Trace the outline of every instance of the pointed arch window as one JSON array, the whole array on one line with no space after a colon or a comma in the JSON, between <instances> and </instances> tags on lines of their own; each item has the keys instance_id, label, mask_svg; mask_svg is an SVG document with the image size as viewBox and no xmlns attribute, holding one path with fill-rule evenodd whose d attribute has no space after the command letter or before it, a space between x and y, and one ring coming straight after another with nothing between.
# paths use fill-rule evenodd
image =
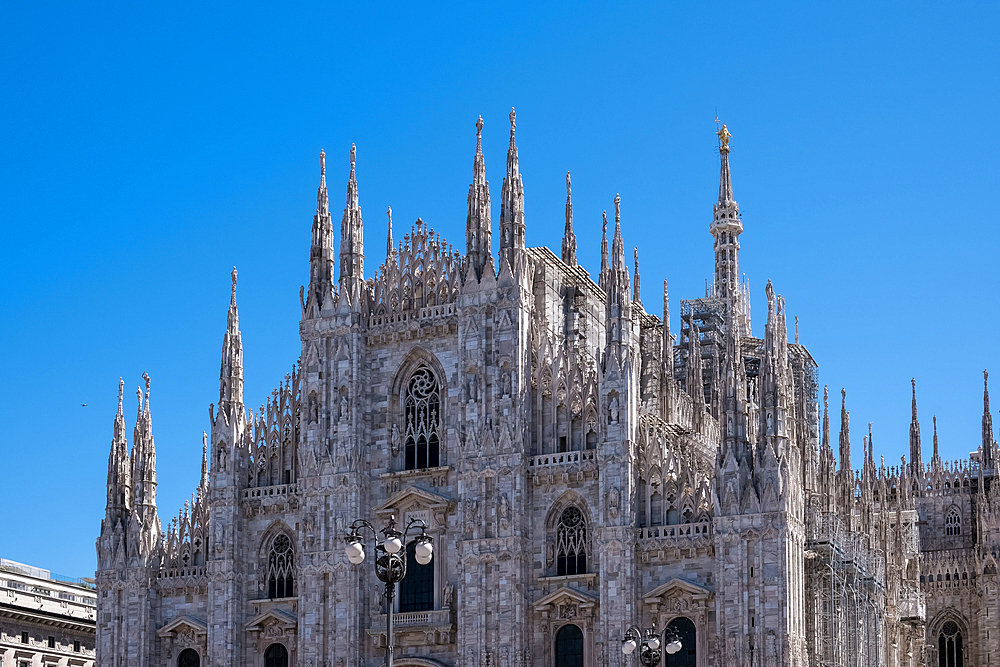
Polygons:
<instances>
[{"instance_id":1,"label":"pointed arch window","mask_svg":"<svg viewBox=\"0 0 1000 667\"><path fill-rule=\"evenodd\" d=\"M405 440L405 468L409 470L438 467L440 463L440 440L439 436L440 422L440 388L436 377L429 367L422 365L411 375L406 387L404 400Z\"/></svg>"},{"instance_id":2,"label":"pointed arch window","mask_svg":"<svg viewBox=\"0 0 1000 667\"><path fill-rule=\"evenodd\" d=\"M274 538L269 552L267 569L268 595L270 599L294 596L294 556L291 541L286 535L282 534Z\"/></svg>"},{"instance_id":3,"label":"pointed arch window","mask_svg":"<svg viewBox=\"0 0 1000 667\"><path fill-rule=\"evenodd\" d=\"M586 536L586 523L582 513L577 507L571 506L562 513L557 528L556 542L557 564L557 576L583 574L587 572Z\"/></svg>"},{"instance_id":4,"label":"pointed arch window","mask_svg":"<svg viewBox=\"0 0 1000 667\"><path fill-rule=\"evenodd\" d=\"M946 515L945 524L946 535L955 536L961 535L961 515L956 507L951 507Z\"/></svg>"},{"instance_id":5,"label":"pointed arch window","mask_svg":"<svg viewBox=\"0 0 1000 667\"><path fill-rule=\"evenodd\" d=\"M583 667L584 662L583 657L583 634L578 625L568 624L560 628L556 634L555 649L555 667Z\"/></svg>"},{"instance_id":6,"label":"pointed arch window","mask_svg":"<svg viewBox=\"0 0 1000 667\"><path fill-rule=\"evenodd\" d=\"M939 634L938 641L938 667L964 667L963 642L962 634L957 624L953 621L948 621L943 626Z\"/></svg>"}]
</instances>

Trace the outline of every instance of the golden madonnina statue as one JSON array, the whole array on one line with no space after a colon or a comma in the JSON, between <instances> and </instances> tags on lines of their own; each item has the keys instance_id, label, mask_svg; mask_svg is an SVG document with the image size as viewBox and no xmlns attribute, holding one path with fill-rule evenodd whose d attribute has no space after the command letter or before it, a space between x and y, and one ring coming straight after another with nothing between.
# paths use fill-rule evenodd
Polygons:
<instances>
[{"instance_id":1,"label":"golden madonnina statue","mask_svg":"<svg viewBox=\"0 0 1000 667\"><path fill-rule=\"evenodd\" d=\"M732 136L728 130L726 125L724 123L721 129L717 133L720 143L720 150L728 150L728 145L729 141Z\"/></svg>"}]
</instances>

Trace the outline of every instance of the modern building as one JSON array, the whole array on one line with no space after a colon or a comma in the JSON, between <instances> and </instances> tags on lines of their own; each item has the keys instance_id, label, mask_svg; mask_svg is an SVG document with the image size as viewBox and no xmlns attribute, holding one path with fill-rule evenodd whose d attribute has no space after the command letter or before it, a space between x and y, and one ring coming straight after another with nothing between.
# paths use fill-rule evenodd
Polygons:
<instances>
[{"instance_id":1,"label":"modern building","mask_svg":"<svg viewBox=\"0 0 1000 667\"><path fill-rule=\"evenodd\" d=\"M47 570L0 558L0 667L92 667L95 663L96 594L92 584L81 580L60 580Z\"/></svg>"},{"instance_id":2,"label":"modern building","mask_svg":"<svg viewBox=\"0 0 1000 667\"><path fill-rule=\"evenodd\" d=\"M741 217L731 181L729 132L719 130L720 184L709 228L715 255L712 285L699 297L680 301L680 330L671 331L665 281L661 318L642 302L637 252L629 275L623 234L630 224L615 196L612 233L607 218L596 280L577 261L569 174L562 251L525 246L526 218L513 115L495 230L478 122L463 253L419 219L395 246L390 211L386 259L367 277L354 147L340 232L338 278L324 154L310 246L308 286L299 293L301 357L256 412L245 402L235 269L221 364L219 402L211 406L200 484L192 500L164 527L158 518L149 377L141 389L130 451L120 391L109 463L107 509L98 540L98 658L106 666L376 667L386 647L384 603L370 562L352 567L344 554L345 538L354 519L424 521L436 553L429 566L412 561L396 600L396 664L411 667L615 667L622 663L621 639L630 624L676 629L684 647L665 667L884 666L989 667L1000 653L998 460L987 399L981 447L968 461L945 463L936 451L925 465L914 394L910 460L893 467L877 462L867 434L859 470L854 470L846 395L841 394L839 443L832 446L827 392L820 393L817 361L787 328L785 302L768 281L765 322L752 328L748 284L739 271Z\"/></svg>"}]
</instances>

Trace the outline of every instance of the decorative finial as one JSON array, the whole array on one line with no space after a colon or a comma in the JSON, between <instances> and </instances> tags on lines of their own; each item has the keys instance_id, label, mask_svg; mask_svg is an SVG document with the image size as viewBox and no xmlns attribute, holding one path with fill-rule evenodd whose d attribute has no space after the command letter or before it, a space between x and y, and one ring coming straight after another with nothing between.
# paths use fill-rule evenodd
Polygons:
<instances>
[{"instance_id":1,"label":"decorative finial","mask_svg":"<svg viewBox=\"0 0 1000 667\"><path fill-rule=\"evenodd\" d=\"M799 343L799 320L798 316L794 316L795 324L795 344L798 345Z\"/></svg>"},{"instance_id":2,"label":"decorative finial","mask_svg":"<svg viewBox=\"0 0 1000 667\"><path fill-rule=\"evenodd\" d=\"M353 172L356 160L356 144L352 143L350 154L350 160L352 172Z\"/></svg>"},{"instance_id":3,"label":"decorative finial","mask_svg":"<svg viewBox=\"0 0 1000 667\"><path fill-rule=\"evenodd\" d=\"M636 272L638 273L638 252L637 247L638 246L634 247L634 263Z\"/></svg>"},{"instance_id":4,"label":"decorative finial","mask_svg":"<svg viewBox=\"0 0 1000 667\"><path fill-rule=\"evenodd\" d=\"M567 170L566 179L567 198L569 198L571 193L571 178L569 170L568 172Z\"/></svg>"},{"instance_id":5,"label":"decorative finial","mask_svg":"<svg viewBox=\"0 0 1000 667\"><path fill-rule=\"evenodd\" d=\"M477 135L477 137L481 136L481 134L484 123L481 115L480 114L476 123Z\"/></svg>"},{"instance_id":6,"label":"decorative finial","mask_svg":"<svg viewBox=\"0 0 1000 667\"><path fill-rule=\"evenodd\" d=\"M621 199L619 194L617 193L614 201L615 209L615 218L616 224L620 222L620 203Z\"/></svg>"},{"instance_id":7,"label":"decorative finial","mask_svg":"<svg viewBox=\"0 0 1000 667\"><path fill-rule=\"evenodd\" d=\"M147 373L143 373L143 377L145 384L145 392L147 400L148 401L149 394L150 390L150 377Z\"/></svg>"},{"instance_id":8,"label":"decorative finial","mask_svg":"<svg viewBox=\"0 0 1000 667\"><path fill-rule=\"evenodd\" d=\"M237 268L234 266L231 272L232 290L233 294L235 294L237 283Z\"/></svg>"},{"instance_id":9,"label":"decorative finial","mask_svg":"<svg viewBox=\"0 0 1000 667\"><path fill-rule=\"evenodd\" d=\"M391 230L392 220L392 210L390 205L387 210L388 222Z\"/></svg>"},{"instance_id":10,"label":"decorative finial","mask_svg":"<svg viewBox=\"0 0 1000 667\"><path fill-rule=\"evenodd\" d=\"M118 404L118 413L121 414L123 407L123 390L124 382L121 376L119 381Z\"/></svg>"},{"instance_id":11,"label":"decorative finial","mask_svg":"<svg viewBox=\"0 0 1000 667\"><path fill-rule=\"evenodd\" d=\"M321 177L325 178L325 152L322 148L319 155L321 164Z\"/></svg>"},{"instance_id":12,"label":"decorative finial","mask_svg":"<svg viewBox=\"0 0 1000 667\"><path fill-rule=\"evenodd\" d=\"M721 129L716 133L718 137L720 145L719 148L721 152L729 152L729 141L732 136L724 123Z\"/></svg>"},{"instance_id":13,"label":"decorative finial","mask_svg":"<svg viewBox=\"0 0 1000 667\"><path fill-rule=\"evenodd\" d=\"M515 117L516 119L514 107L512 107L510 112L509 117L511 128L511 136L513 137L516 126Z\"/></svg>"}]
</instances>

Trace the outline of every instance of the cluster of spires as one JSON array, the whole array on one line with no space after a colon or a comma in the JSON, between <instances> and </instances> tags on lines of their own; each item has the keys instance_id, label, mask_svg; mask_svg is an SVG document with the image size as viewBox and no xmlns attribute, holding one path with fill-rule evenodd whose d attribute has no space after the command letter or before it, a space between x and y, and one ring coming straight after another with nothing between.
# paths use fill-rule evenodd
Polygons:
<instances>
[{"instance_id":1,"label":"cluster of spires","mask_svg":"<svg viewBox=\"0 0 1000 667\"><path fill-rule=\"evenodd\" d=\"M356 175L356 148L352 143L346 203L341 222L339 280L334 279L333 229L326 182L325 151L320 153L320 183L312 231L308 296L303 288L303 312L314 316L344 298L357 305L371 289L372 281L364 278L363 228ZM497 273L492 247L491 201L482 148L483 119L480 115L476 123L476 145L472 178L467 199L466 252L463 260L462 275L474 273L476 281L481 280L486 270ZM515 138L516 116L513 107L510 113L510 138L501 193L499 234L500 238L498 258L514 271L525 246L524 192ZM620 196L615 196L615 230L609 254L606 212L602 234L602 261L598 284L605 289L612 271L625 271L625 258L620 226ZM577 241L573 226L573 211L571 195L571 174L566 172L566 218L561 257L570 266L577 266ZM388 223L386 255L387 263L394 257L392 207L387 210ZM624 279L615 281L619 292L630 291L627 272ZM636 248L633 284L639 285L638 254ZM640 301L637 287L632 300Z\"/></svg>"}]
</instances>

